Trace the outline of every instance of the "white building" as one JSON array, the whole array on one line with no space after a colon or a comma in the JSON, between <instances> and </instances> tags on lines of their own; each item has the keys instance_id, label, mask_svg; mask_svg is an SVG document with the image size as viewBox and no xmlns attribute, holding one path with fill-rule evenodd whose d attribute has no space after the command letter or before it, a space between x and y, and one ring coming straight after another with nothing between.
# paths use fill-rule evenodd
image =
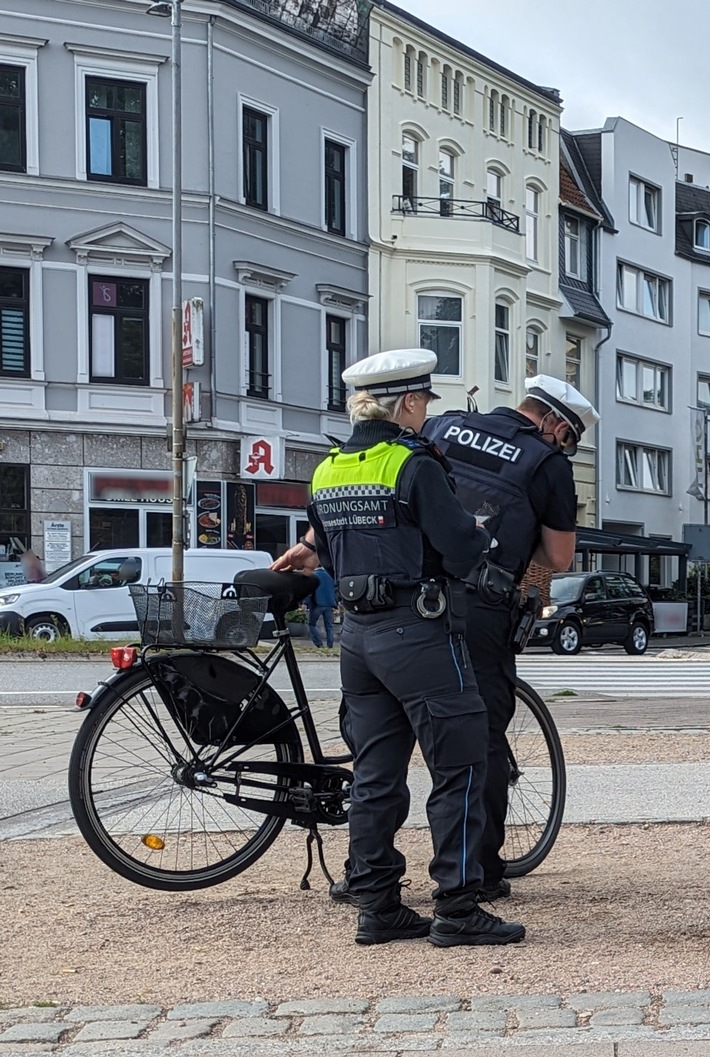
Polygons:
<instances>
[{"instance_id":1,"label":"white building","mask_svg":"<svg viewBox=\"0 0 710 1057\"><path fill-rule=\"evenodd\" d=\"M557 320L563 302L559 293L559 95L555 89L538 87L391 4L380 0L371 13L370 63L375 76L369 93L368 151L370 230L370 350L417 345L433 348L440 361L435 386L443 398L436 410L465 406L466 392L476 386L480 410L517 403L523 397L525 373L565 374L565 342ZM593 509L594 473L587 469L577 484L583 509ZM593 361L590 357L588 385L593 386Z\"/></svg>"}]
</instances>

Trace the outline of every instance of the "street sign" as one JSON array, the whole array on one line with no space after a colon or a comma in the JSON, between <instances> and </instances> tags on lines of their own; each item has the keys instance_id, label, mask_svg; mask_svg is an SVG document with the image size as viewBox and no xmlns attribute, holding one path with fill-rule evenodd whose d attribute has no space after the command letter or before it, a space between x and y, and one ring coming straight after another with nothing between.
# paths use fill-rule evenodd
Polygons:
<instances>
[{"instance_id":1,"label":"street sign","mask_svg":"<svg viewBox=\"0 0 710 1057\"><path fill-rule=\"evenodd\" d=\"M204 362L204 301L200 298L193 298L183 302L182 309L183 324L182 337L182 357L183 367L201 366Z\"/></svg>"},{"instance_id":2,"label":"street sign","mask_svg":"<svg viewBox=\"0 0 710 1057\"><path fill-rule=\"evenodd\" d=\"M199 422L201 417L200 410L200 382L191 382L183 383L183 418L184 424Z\"/></svg>"},{"instance_id":3,"label":"street sign","mask_svg":"<svg viewBox=\"0 0 710 1057\"><path fill-rule=\"evenodd\" d=\"M691 561L700 561L698 560L710 561L710 525L700 524L683 524L682 529L682 533L683 543L690 544L691 550L688 556Z\"/></svg>"}]
</instances>

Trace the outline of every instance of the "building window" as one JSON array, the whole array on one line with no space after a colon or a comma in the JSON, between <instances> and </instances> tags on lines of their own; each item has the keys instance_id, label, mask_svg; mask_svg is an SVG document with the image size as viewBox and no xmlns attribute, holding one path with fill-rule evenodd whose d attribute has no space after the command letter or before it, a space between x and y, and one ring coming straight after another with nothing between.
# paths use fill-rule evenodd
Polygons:
<instances>
[{"instance_id":1,"label":"building window","mask_svg":"<svg viewBox=\"0 0 710 1057\"><path fill-rule=\"evenodd\" d=\"M496 382L508 384L510 375L510 344L509 309L507 305L501 302L496 302L495 307L495 363L494 376Z\"/></svg>"},{"instance_id":2,"label":"building window","mask_svg":"<svg viewBox=\"0 0 710 1057\"><path fill-rule=\"evenodd\" d=\"M669 464L669 452L665 450L622 442L617 442L617 488L628 489L670 495Z\"/></svg>"},{"instance_id":3,"label":"building window","mask_svg":"<svg viewBox=\"0 0 710 1057\"><path fill-rule=\"evenodd\" d=\"M0 562L9 561L19 561L22 550L16 546L18 541L26 549L30 548L29 467L25 465L0 464Z\"/></svg>"},{"instance_id":4,"label":"building window","mask_svg":"<svg viewBox=\"0 0 710 1057\"><path fill-rule=\"evenodd\" d=\"M268 319L269 302L265 299L247 295L245 299L245 326L247 338L247 396L269 398L269 342Z\"/></svg>"},{"instance_id":5,"label":"building window","mask_svg":"<svg viewBox=\"0 0 710 1057\"><path fill-rule=\"evenodd\" d=\"M700 334L710 335L710 293L701 291L700 290L698 298L698 330Z\"/></svg>"},{"instance_id":6,"label":"building window","mask_svg":"<svg viewBox=\"0 0 710 1057\"><path fill-rule=\"evenodd\" d=\"M491 220L496 221L502 219L502 177L496 170L488 169L486 175L486 183L487 215Z\"/></svg>"},{"instance_id":7,"label":"building window","mask_svg":"<svg viewBox=\"0 0 710 1057\"><path fill-rule=\"evenodd\" d=\"M530 150L534 149L536 144L537 115L535 111L531 110L528 116L527 141L527 145Z\"/></svg>"},{"instance_id":8,"label":"building window","mask_svg":"<svg viewBox=\"0 0 710 1057\"><path fill-rule=\"evenodd\" d=\"M330 315L326 315L326 342L328 357L328 389L327 406L330 411L344 411L346 406L346 387L341 376L346 367L346 332L347 324L344 319Z\"/></svg>"},{"instance_id":9,"label":"building window","mask_svg":"<svg viewBox=\"0 0 710 1057\"><path fill-rule=\"evenodd\" d=\"M710 375L698 375L697 394L697 401L700 406L706 408L710 408Z\"/></svg>"},{"instance_id":10,"label":"building window","mask_svg":"<svg viewBox=\"0 0 710 1057\"><path fill-rule=\"evenodd\" d=\"M416 211L416 203L418 179L418 142L412 137L404 134L402 144L402 185L403 207L406 211Z\"/></svg>"},{"instance_id":11,"label":"building window","mask_svg":"<svg viewBox=\"0 0 710 1057\"><path fill-rule=\"evenodd\" d=\"M91 180L146 186L147 180L146 84L142 83L86 77L87 160L87 177Z\"/></svg>"},{"instance_id":12,"label":"building window","mask_svg":"<svg viewBox=\"0 0 710 1057\"><path fill-rule=\"evenodd\" d=\"M544 153L545 145L545 136L546 122L544 116L539 116L537 126L537 149L540 154Z\"/></svg>"},{"instance_id":13,"label":"building window","mask_svg":"<svg viewBox=\"0 0 710 1057\"><path fill-rule=\"evenodd\" d=\"M453 84L453 111L455 115L460 115L461 111L461 83L459 79L455 77Z\"/></svg>"},{"instance_id":14,"label":"building window","mask_svg":"<svg viewBox=\"0 0 710 1057\"><path fill-rule=\"evenodd\" d=\"M442 73L441 78L441 105L442 109L448 109L449 105L449 77L447 73Z\"/></svg>"},{"instance_id":15,"label":"building window","mask_svg":"<svg viewBox=\"0 0 710 1057\"><path fill-rule=\"evenodd\" d=\"M497 131L497 124L499 101L499 96L497 91L493 90L490 94L489 98L488 127L490 131L495 132Z\"/></svg>"},{"instance_id":16,"label":"building window","mask_svg":"<svg viewBox=\"0 0 710 1057\"><path fill-rule=\"evenodd\" d=\"M25 68L11 66L2 64L0 68L0 171L26 172L26 111Z\"/></svg>"},{"instance_id":17,"label":"building window","mask_svg":"<svg viewBox=\"0 0 710 1057\"><path fill-rule=\"evenodd\" d=\"M419 346L434 351L437 357L436 375L458 376L461 374L462 352L462 297L445 294L422 294L417 297Z\"/></svg>"},{"instance_id":18,"label":"building window","mask_svg":"<svg viewBox=\"0 0 710 1057\"><path fill-rule=\"evenodd\" d=\"M619 354L617 360L616 397L620 401L629 402L666 411L670 410L670 367Z\"/></svg>"},{"instance_id":19,"label":"building window","mask_svg":"<svg viewBox=\"0 0 710 1057\"><path fill-rule=\"evenodd\" d=\"M344 236L346 228L345 205L345 180L346 146L325 139L325 218L327 230L334 234Z\"/></svg>"},{"instance_id":20,"label":"building window","mask_svg":"<svg viewBox=\"0 0 710 1057\"><path fill-rule=\"evenodd\" d=\"M583 279L582 260L582 226L578 218L564 217L565 270L567 275L579 279Z\"/></svg>"},{"instance_id":21,"label":"building window","mask_svg":"<svg viewBox=\"0 0 710 1057\"><path fill-rule=\"evenodd\" d=\"M417 96L420 98L424 98L424 62L419 58L416 63Z\"/></svg>"},{"instance_id":22,"label":"building window","mask_svg":"<svg viewBox=\"0 0 710 1057\"><path fill-rule=\"evenodd\" d=\"M705 252L710 252L710 222L703 220L695 220L694 247Z\"/></svg>"},{"instance_id":23,"label":"building window","mask_svg":"<svg viewBox=\"0 0 710 1057\"><path fill-rule=\"evenodd\" d=\"M617 275L617 303L619 308L636 313L661 322L670 323L670 309L671 287L670 281L652 273L643 271L619 261Z\"/></svg>"},{"instance_id":24,"label":"building window","mask_svg":"<svg viewBox=\"0 0 710 1057\"><path fill-rule=\"evenodd\" d=\"M538 261L538 231L539 203L540 195L538 191L531 187L527 187L525 200L526 204L526 253L527 259L534 261Z\"/></svg>"},{"instance_id":25,"label":"building window","mask_svg":"<svg viewBox=\"0 0 710 1057\"><path fill-rule=\"evenodd\" d=\"M0 270L0 376L7 377L26 378L30 376L29 350L29 271L25 269L2 268Z\"/></svg>"},{"instance_id":26,"label":"building window","mask_svg":"<svg viewBox=\"0 0 710 1057\"><path fill-rule=\"evenodd\" d=\"M404 55L404 85L405 91L411 91L412 87L412 61L410 52L406 52Z\"/></svg>"},{"instance_id":27,"label":"building window","mask_svg":"<svg viewBox=\"0 0 710 1057\"><path fill-rule=\"evenodd\" d=\"M453 210L452 204L455 194L455 160L453 154L449 151L441 150L439 154L439 185L440 215L445 216L450 216Z\"/></svg>"},{"instance_id":28,"label":"building window","mask_svg":"<svg viewBox=\"0 0 710 1057\"><path fill-rule=\"evenodd\" d=\"M499 116L499 129L501 137L505 138L507 135L507 115L509 104L509 97L504 94L501 98Z\"/></svg>"},{"instance_id":29,"label":"building window","mask_svg":"<svg viewBox=\"0 0 710 1057\"><path fill-rule=\"evenodd\" d=\"M268 115L244 106L242 113L242 126L244 181L243 193L246 205L268 211L268 128L269 120Z\"/></svg>"},{"instance_id":30,"label":"building window","mask_svg":"<svg viewBox=\"0 0 710 1057\"><path fill-rule=\"evenodd\" d=\"M566 340L565 344L566 348L565 361L566 381L577 389L581 389L581 363L582 339L566 333Z\"/></svg>"},{"instance_id":31,"label":"building window","mask_svg":"<svg viewBox=\"0 0 710 1057\"><path fill-rule=\"evenodd\" d=\"M526 354L525 373L526 377L535 377L539 372L540 336L539 332L532 328L528 328L526 332Z\"/></svg>"},{"instance_id":32,"label":"building window","mask_svg":"<svg viewBox=\"0 0 710 1057\"><path fill-rule=\"evenodd\" d=\"M660 189L632 176L629 181L629 216L630 222L655 232L659 232L660 205Z\"/></svg>"},{"instance_id":33,"label":"building window","mask_svg":"<svg viewBox=\"0 0 710 1057\"><path fill-rule=\"evenodd\" d=\"M90 381L130 385L148 385L149 371L149 285L147 280L129 279L89 275L90 329Z\"/></svg>"}]
</instances>

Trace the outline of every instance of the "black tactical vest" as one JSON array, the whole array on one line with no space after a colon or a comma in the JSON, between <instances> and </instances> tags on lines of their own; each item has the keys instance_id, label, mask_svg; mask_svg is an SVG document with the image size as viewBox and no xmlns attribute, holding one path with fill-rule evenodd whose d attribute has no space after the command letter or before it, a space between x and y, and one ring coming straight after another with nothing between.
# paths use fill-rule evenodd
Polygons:
<instances>
[{"instance_id":1,"label":"black tactical vest","mask_svg":"<svg viewBox=\"0 0 710 1057\"><path fill-rule=\"evenodd\" d=\"M423 431L437 446L450 463L457 489L457 495L465 509L479 519L499 545L491 553L492 560L521 578L539 542L540 526L528 496L530 482L541 464L550 457L564 457L557 448L543 440L534 424L525 425L516 418L503 414L460 411L428 418Z\"/></svg>"}]
</instances>

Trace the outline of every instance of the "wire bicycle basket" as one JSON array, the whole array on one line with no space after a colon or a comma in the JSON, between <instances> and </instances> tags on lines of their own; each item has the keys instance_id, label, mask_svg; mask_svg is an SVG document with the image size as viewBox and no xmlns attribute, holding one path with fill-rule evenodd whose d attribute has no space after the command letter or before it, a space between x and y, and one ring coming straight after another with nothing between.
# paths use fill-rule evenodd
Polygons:
<instances>
[{"instance_id":1,"label":"wire bicycle basket","mask_svg":"<svg viewBox=\"0 0 710 1057\"><path fill-rule=\"evenodd\" d=\"M257 644L269 601L267 597L240 597L236 588L210 583L164 583L128 586L136 613L142 645L204 647L229 650L247 649Z\"/></svg>"}]
</instances>

